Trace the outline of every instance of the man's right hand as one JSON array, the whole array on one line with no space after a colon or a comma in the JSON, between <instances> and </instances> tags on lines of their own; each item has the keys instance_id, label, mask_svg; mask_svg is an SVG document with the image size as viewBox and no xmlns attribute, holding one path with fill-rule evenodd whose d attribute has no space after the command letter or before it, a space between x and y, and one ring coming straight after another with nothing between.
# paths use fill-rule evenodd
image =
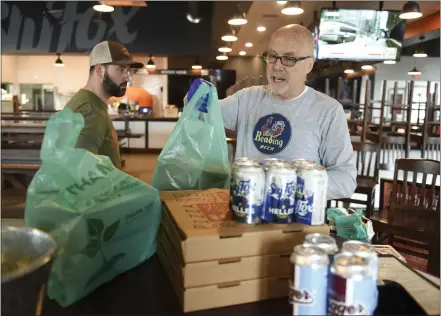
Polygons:
<instances>
[{"instance_id":1,"label":"man's right hand","mask_svg":"<svg viewBox=\"0 0 441 316\"><path fill-rule=\"evenodd\" d=\"M193 96L201 84L205 83L209 85L213 85L210 82L205 80L201 78L196 78L191 85L187 94L187 101L190 101Z\"/></svg>"}]
</instances>

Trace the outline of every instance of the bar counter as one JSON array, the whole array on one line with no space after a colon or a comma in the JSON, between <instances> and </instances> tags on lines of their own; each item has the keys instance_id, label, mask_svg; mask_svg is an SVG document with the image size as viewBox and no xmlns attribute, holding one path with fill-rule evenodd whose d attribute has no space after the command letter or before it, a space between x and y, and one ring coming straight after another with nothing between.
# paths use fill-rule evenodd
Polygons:
<instances>
[{"instance_id":1,"label":"bar counter","mask_svg":"<svg viewBox=\"0 0 441 316\"><path fill-rule=\"evenodd\" d=\"M127 140L121 148L126 148L133 152L157 152L161 151L174 128L179 118L175 117L170 118L166 117L157 118L149 116L139 115L118 116L111 116L114 126L117 131L129 131ZM18 124L15 126L26 126L35 123L41 123L48 120L56 112L24 112L20 114L2 113L2 127L7 124L9 128L11 123Z\"/></svg>"}]
</instances>

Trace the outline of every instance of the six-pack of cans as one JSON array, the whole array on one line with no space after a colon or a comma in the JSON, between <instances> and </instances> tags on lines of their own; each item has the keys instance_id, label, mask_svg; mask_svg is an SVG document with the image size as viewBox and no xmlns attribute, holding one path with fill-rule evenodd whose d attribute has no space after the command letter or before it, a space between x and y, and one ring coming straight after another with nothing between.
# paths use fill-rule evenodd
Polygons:
<instances>
[{"instance_id":1,"label":"six-pack of cans","mask_svg":"<svg viewBox=\"0 0 441 316\"><path fill-rule=\"evenodd\" d=\"M316 165L315 161L300 159L291 162L270 157L262 162L246 158L239 158L234 161L233 166L230 190L230 206L237 221L248 224L271 223L280 223L285 224L295 222L311 225L322 225L325 221L326 197L328 182L328 177L325 168Z\"/></svg>"},{"instance_id":2,"label":"six-pack of cans","mask_svg":"<svg viewBox=\"0 0 441 316\"><path fill-rule=\"evenodd\" d=\"M307 235L303 244L296 246L291 256L291 276L289 280L289 302L293 307L293 315L373 315L378 303L378 290L377 286L378 272L378 256L370 244L353 240L344 242L340 251L335 241L331 236L316 233Z\"/></svg>"}]
</instances>

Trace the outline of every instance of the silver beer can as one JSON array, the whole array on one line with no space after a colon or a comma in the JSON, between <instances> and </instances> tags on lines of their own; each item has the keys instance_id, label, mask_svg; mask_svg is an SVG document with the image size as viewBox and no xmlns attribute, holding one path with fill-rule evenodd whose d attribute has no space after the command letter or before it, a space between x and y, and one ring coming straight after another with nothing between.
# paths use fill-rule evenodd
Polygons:
<instances>
[{"instance_id":1,"label":"silver beer can","mask_svg":"<svg viewBox=\"0 0 441 316\"><path fill-rule=\"evenodd\" d=\"M360 241L354 240L345 241L342 245L342 252L347 252L354 253L358 255L366 257L369 262L369 266L371 267L372 273L375 279L378 280L378 276L379 264L378 256L373 246L368 243Z\"/></svg>"},{"instance_id":2,"label":"silver beer can","mask_svg":"<svg viewBox=\"0 0 441 316\"><path fill-rule=\"evenodd\" d=\"M295 204L295 220L300 223L310 225L319 225L324 224L327 204L327 199L328 177L326 169L320 166L305 166L297 171L296 201Z\"/></svg>"},{"instance_id":3,"label":"silver beer can","mask_svg":"<svg viewBox=\"0 0 441 316\"><path fill-rule=\"evenodd\" d=\"M266 172L265 191L265 204L263 214L263 221L270 223L281 223L285 224L293 222L297 178L295 169L288 165L276 164L271 166Z\"/></svg>"},{"instance_id":4,"label":"silver beer can","mask_svg":"<svg viewBox=\"0 0 441 316\"><path fill-rule=\"evenodd\" d=\"M238 166L238 168L233 171L232 181L230 187L230 207L233 212L233 216L238 222L250 224L257 224L261 222L262 214L264 206L265 188L265 173L262 167L258 165L247 165L245 166Z\"/></svg>"}]
</instances>

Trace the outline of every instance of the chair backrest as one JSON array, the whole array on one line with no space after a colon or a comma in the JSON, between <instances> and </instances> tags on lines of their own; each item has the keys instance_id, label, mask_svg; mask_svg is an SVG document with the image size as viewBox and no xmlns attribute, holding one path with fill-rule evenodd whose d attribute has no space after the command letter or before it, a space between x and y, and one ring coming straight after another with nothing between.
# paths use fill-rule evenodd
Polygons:
<instances>
[{"instance_id":1,"label":"chair backrest","mask_svg":"<svg viewBox=\"0 0 441 316\"><path fill-rule=\"evenodd\" d=\"M441 155L441 145L440 138L441 137L438 136L434 137L427 137L425 140L423 152L424 158L437 160L440 161Z\"/></svg>"},{"instance_id":2,"label":"chair backrest","mask_svg":"<svg viewBox=\"0 0 441 316\"><path fill-rule=\"evenodd\" d=\"M378 181L379 166L380 154L380 148L377 144L364 142L352 142L353 149L355 153L356 157L356 162L357 172L359 176L372 178Z\"/></svg>"},{"instance_id":3,"label":"chair backrest","mask_svg":"<svg viewBox=\"0 0 441 316\"><path fill-rule=\"evenodd\" d=\"M405 146L406 148L406 140L404 136L382 136L381 141L381 149L380 168L382 170L392 170L396 159L401 158L406 158Z\"/></svg>"},{"instance_id":4,"label":"chair backrest","mask_svg":"<svg viewBox=\"0 0 441 316\"><path fill-rule=\"evenodd\" d=\"M390 199L391 201L388 213L388 223L392 225L405 227L413 231L417 231L427 233L427 236L432 235L439 235L440 225L439 187L435 186L440 174L440 161L421 159L397 159L395 163L394 182ZM403 180L399 181L399 172L403 170ZM412 174L412 181L410 186L408 181L410 171ZM431 180L428 185L427 180ZM419 177L423 179L418 181Z\"/></svg>"}]
</instances>

